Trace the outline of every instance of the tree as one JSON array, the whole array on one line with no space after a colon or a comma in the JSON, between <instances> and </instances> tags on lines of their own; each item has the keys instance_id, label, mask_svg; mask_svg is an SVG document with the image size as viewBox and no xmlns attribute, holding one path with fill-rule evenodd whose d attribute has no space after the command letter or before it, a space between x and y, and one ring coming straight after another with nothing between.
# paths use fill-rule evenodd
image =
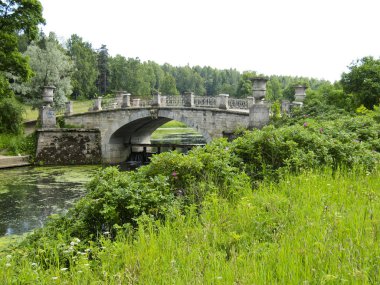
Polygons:
<instances>
[{"instance_id":1,"label":"tree","mask_svg":"<svg viewBox=\"0 0 380 285\"><path fill-rule=\"evenodd\" d=\"M241 77L239 81L237 92L237 96L240 98L244 98L248 96L252 96L253 89L252 88L252 83L251 79L255 77L256 76L256 72L244 72Z\"/></svg>"},{"instance_id":2,"label":"tree","mask_svg":"<svg viewBox=\"0 0 380 285\"><path fill-rule=\"evenodd\" d=\"M270 101L276 101L282 98L282 91L281 84L278 78L274 76L271 76L270 79L267 84L267 99Z\"/></svg>"},{"instance_id":3,"label":"tree","mask_svg":"<svg viewBox=\"0 0 380 285\"><path fill-rule=\"evenodd\" d=\"M374 106L379 104L380 100L380 60L377 60L370 56L369 57L365 57L352 63L349 67L349 72L342 74L341 81L342 86L345 93L348 94L352 93L355 106L356 108L363 104L367 109L373 109Z\"/></svg>"},{"instance_id":4,"label":"tree","mask_svg":"<svg viewBox=\"0 0 380 285\"><path fill-rule=\"evenodd\" d=\"M66 97L72 93L72 89L70 77L73 69L73 65L69 57L65 54L64 50L57 40L55 35L51 33L48 38L44 38L38 43L32 43L24 54L30 58L30 65L35 75L29 82L13 85L16 92L20 93L30 101L35 104L38 104L41 98L41 94L44 86L52 85L56 87L55 91L54 100L55 107L59 109L64 107L64 103L67 99Z\"/></svg>"},{"instance_id":5,"label":"tree","mask_svg":"<svg viewBox=\"0 0 380 285\"><path fill-rule=\"evenodd\" d=\"M109 65L110 75L109 80L110 82L109 86L111 90L124 90L129 92L133 92L129 85L128 70L128 63L125 57L120 55L116 55L115 57L111 57L109 60Z\"/></svg>"},{"instance_id":6,"label":"tree","mask_svg":"<svg viewBox=\"0 0 380 285\"><path fill-rule=\"evenodd\" d=\"M72 96L75 98L93 98L97 90L96 85L96 81L98 77L97 54L92 48L91 44L87 42L84 42L82 38L75 34L70 37L67 44L68 53L74 63L75 69L72 74L71 81L73 88L73 92Z\"/></svg>"},{"instance_id":7,"label":"tree","mask_svg":"<svg viewBox=\"0 0 380 285\"><path fill-rule=\"evenodd\" d=\"M161 85L160 90L163 95L179 95L179 93L176 87L176 81L174 77L170 74L169 73L165 73L162 84Z\"/></svg>"},{"instance_id":8,"label":"tree","mask_svg":"<svg viewBox=\"0 0 380 285\"><path fill-rule=\"evenodd\" d=\"M103 95L108 93L109 86L109 77L110 73L109 66L109 57L108 50L106 46L107 45L102 45L98 52L98 67L99 75L98 73L97 85L99 93Z\"/></svg>"},{"instance_id":9,"label":"tree","mask_svg":"<svg viewBox=\"0 0 380 285\"><path fill-rule=\"evenodd\" d=\"M32 72L28 64L28 59L21 54L18 49L18 34L24 34L29 41L35 39L38 33L38 24L45 22L42 16L42 8L41 3L37 0L1 0L0 3L0 72L8 72L16 76L18 76L23 80L27 80L32 76Z\"/></svg>"}]
</instances>

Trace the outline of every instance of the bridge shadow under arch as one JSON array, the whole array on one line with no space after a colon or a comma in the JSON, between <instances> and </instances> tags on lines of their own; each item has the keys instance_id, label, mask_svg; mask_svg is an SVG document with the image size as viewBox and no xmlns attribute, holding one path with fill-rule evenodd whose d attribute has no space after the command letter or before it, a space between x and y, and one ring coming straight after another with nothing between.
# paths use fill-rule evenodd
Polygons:
<instances>
[{"instance_id":1,"label":"bridge shadow under arch","mask_svg":"<svg viewBox=\"0 0 380 285\"><path fill-rule=\"evenodd\" d=\"M166 123L175 120L175 119L164 117L159 117L155 118L149 117L143 117L130 122L124 125L118 129L111 135L108 144L120 147L124 146L124 155L123 161L125 161L132 152L142 148L136 148L135 146L132 150L132 145L147 144L151 144L151 137L154 131ZM178 118L176 121L182 122L189 128L193 129L203 137L205 142L211 141L209 134L202 134L202 131L197 128L197 126L193 126L187 122L183 120L179 121Z\"/></svg>"}]
</instances>

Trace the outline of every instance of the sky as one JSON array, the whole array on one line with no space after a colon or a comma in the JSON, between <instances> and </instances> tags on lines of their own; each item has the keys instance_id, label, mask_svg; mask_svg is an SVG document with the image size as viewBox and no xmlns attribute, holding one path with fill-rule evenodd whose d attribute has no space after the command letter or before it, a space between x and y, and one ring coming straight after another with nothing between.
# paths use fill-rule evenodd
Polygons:
<instances>
[{"instance_id":1,"label":"sky","mask_svg":"<svg viewBox=\"0 0 380 285\"><path fill-rule=\"evenodd\" d=\"M194 65L209 66L220 69L235 68L241 72L250 70L266 75L285 75L310 77L335 81L340 79L342 73L348 71L347 67L353 62L365 56L380 57L380 0L374 0L143 0L41 0L46 25L41 28L45 33L54 32L63 40L67 40L73 34L77 34L92 45L97 50L102 44L106 45L111 56L119 54L126 57L139 58L143 61L151 60L161 64L168 63L175 66Z\"/></svg>"}]
</instances>

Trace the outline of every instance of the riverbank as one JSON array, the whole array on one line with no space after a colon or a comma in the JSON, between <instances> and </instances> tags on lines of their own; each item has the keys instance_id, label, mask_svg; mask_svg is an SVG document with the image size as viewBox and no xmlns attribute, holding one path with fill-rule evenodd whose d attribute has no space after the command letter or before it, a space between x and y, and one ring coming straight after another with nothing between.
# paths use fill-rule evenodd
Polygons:
<instances>
[{"instance_id":1,"label":"riverbank","mask_svg":"<svg viewBox=\"0 0 380 285\"><path fill-rule=\"evenodd\" d=\"M29 161L29 155L17 156L6 156L0 155L0 169L10 168L24 166L28 166L32 164Z\"/></svg>"}]
</instances>

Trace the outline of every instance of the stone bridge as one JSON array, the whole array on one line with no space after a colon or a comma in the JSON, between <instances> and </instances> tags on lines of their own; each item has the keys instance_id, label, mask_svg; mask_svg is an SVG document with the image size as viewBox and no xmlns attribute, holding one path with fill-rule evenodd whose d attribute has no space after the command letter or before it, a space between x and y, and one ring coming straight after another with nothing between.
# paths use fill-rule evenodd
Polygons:
<instances>
[{"instance_id":1,"label":"stone bridge","mask_svg":"<svg viewBox=\"0 0 380 285\"><path fill-rule=\"evenodd\" d=\"M191 91L180 96L162 96L156 93L151 101L146 101L136 98L131 98L131 94L120 91L112 101L99 98L95 99L94 105L89 112L78 114L73 114L72 102L66 102L65 123L81 127L80 129L62 129L56 128L56 119L54 111L50 105L53 101L53 86L46 86L43 95L43 100L47 105L41 107L40 111L42 128L38 130L38 139L36 156L37 160L47 164L100 163L116 163L125 161L134 148L150 143L151 134L159 127L169 121L174 120L182 122L199 132L207 142L233 132L238 128L261 128L269 122L269 104L265 103L266 84L267 78L253 78L253 96L245 99L235 99L226 94L221 94L215 97L195 96ZM281 107L282 112L290 112L292 106L301 106L306 95L304 86L295 86L295 102L283 101Z\"/></svg>"},{"instance_id":2,"label":"stone bridge","mask_svg":"<svg viewBox=\"0 0 380 285\"><path fill-rule=\"evenodd\" d=\"M216 97L195 96L192 92L181 96L163 96L156 94L151 101L143 101L137 98L131 99L129 94L119 94L114 101L102 105L101 99L97 99L91 111L81 114L70 114L70 105L65 116L65 123L89 129L100 129L102 156L103 162L113 163L125 161L131 152L132 144L149 144L151 134L160 126L172 120L182 122L202 134L206 141L221 137L226 133L230 133L239 128L261 127L269 121L269 107L265 104L254 104L254 98L242 99L230 99L228 95L222 94Z\"/></svg>"},{"instance_id":3,"label":"stone bridge","mask_svg":"<svg viewBox=\"0 0 380 285\"><path fill-rule=\"evenodd\" d=\"M162 96L158 94L149 102L138 99L131 100L129 93L117 97L115 101L107 103L104 110L101 105L101 99L96 99L93 110L82 114L65 114L65 123L82 127L88 129L100 129L102 156L103 162L120 162L125 161L131 152L133 144L149 144L151 134L162 125L172 120L182 122L202 134L206 141L221 137L226 133L230 133L240 127L244 128L253 127L255 118L261 125L267 122L259 122L257 117L250 115L249 107L254 103L253 99L229 99L227 94L216 97L198 97L190 93L183 96ZM269 119L269 110L266 105L260 104L267 113ZM260 113L256 108L256 116Z\"/></svg>"}]
</instances>

